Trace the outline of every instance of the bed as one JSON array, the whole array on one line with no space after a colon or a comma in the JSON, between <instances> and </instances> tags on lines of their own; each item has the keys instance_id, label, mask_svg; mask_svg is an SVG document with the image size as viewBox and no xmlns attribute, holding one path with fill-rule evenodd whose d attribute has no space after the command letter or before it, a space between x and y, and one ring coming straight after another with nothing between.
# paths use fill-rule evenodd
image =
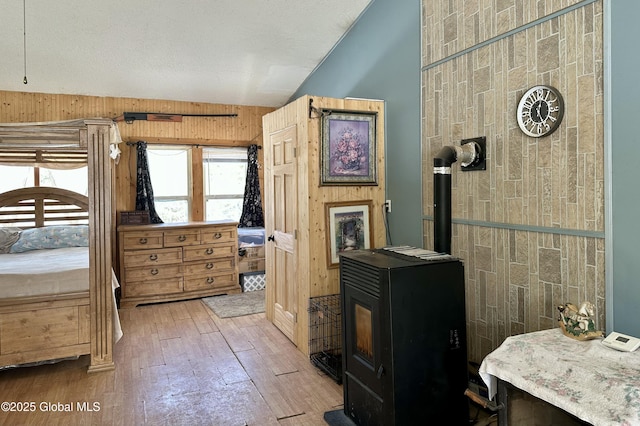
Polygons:
<instances>
[{"instance_id":1,"label":"bed","mask_svg":"<svg viewBox=\"0 0 640 426\"><path fill-rule=\"evenodd\" d=\"M109 151L113 136L113 121L104 119L92 119L52 123L0 124L0 163L10 158L41 163L48 157L55 161L56 152L73 150L88 165L89 195L85 196L57 188L41 187L19 189L0 194L0 226L5 238L0 241L0 271L0 367L39 363L85 355L90 356L89 373L113 369L113 347L121 335L114 294L117 282L111 266L112 247L111 168Z\"/></svg>"}]
</instances>

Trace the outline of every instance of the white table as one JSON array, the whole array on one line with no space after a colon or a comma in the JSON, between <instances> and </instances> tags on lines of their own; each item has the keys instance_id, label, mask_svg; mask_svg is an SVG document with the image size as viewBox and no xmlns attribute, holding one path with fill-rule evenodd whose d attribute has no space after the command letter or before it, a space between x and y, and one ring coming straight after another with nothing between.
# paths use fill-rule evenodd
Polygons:
<instances>
[{"instance_id":1,"label":"white table","mask_svg":"<svg viewBox=\"0 0 640 426\"><path fill-rule=\"evenodd\" d=\"M497 379L502 380L583 420L595 425L640 425L640 351L630 352L621 352L605 347L599 339L580 341L566 337L558 328L508 337L500 346L483 360L479 372L487 386L490 399L494 400L497 390Z\"/></svg>"}]
</instances>

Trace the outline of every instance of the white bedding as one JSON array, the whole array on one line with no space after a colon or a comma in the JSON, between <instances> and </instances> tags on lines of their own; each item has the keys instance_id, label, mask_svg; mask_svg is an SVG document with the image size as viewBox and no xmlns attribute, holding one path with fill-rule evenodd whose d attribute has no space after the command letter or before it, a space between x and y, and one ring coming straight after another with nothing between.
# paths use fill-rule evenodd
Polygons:
<instances>
[{"instance_id":1,"label":"white bedding","mask_svg":"<svg viewBox=\"0 0 640 426\"><path fill-rule=\"evenodd\" d=\"M87 247L69 247L69 248L34 250L23 253L5 254L0 254L0 298L20 297L86 291L89 287L89 263Z\"/></svg>"},{"instance_id":2,"label":"white bedding","mask_svg":"<svg viewBox=\"0 0 640 426\"><path fill-rule=\"evenodd\" d=\"M34 250L22 253L0 254L0 298L8 298L67 293L89 290L89 259L87 247L70 247L68 248ZM113 292L114 319L114 341L118 341L122 335L115 297L115 293ZM114 290L120 286L112 270L112 288Z\"/></svg>"}]
</instances>

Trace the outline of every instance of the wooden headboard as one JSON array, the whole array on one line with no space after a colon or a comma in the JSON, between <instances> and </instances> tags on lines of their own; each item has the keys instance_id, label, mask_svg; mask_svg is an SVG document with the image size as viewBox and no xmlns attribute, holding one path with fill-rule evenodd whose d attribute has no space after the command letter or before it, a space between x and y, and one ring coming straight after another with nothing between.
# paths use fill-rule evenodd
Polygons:
<instances>
[{"instance_id":1,"label":"wooden headboard","mask_svg":"<svg viewBox=\"0 0 640 426\"><path fill-rule=\"evenodd\" d=\"M10 191L0 194L0 226L16 226L22 228L39 227L57 224L87 224L89 217L89 204L88 197L68 190L51 187L29 187Z\"/></svg>"}]
</instances>

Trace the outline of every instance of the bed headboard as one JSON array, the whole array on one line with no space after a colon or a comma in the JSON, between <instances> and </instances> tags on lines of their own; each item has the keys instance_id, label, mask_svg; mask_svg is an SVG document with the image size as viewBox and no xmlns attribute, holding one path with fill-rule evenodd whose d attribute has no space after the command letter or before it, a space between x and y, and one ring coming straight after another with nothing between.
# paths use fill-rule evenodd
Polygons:
<instances>
[{"instance_id":1,"label":"bed headboard","mask_svg":"<svg viewBox=\"0 0 640 426\"><path fill-rule=\"evenodd\" d=\"M29 187L10 191L0 194L0 226L14 226L22 228L39 227L58 224L88 224L89 214L88 215L89 206L88 197L68 190L51 187Z\"/></svg>"}]
</instances>

